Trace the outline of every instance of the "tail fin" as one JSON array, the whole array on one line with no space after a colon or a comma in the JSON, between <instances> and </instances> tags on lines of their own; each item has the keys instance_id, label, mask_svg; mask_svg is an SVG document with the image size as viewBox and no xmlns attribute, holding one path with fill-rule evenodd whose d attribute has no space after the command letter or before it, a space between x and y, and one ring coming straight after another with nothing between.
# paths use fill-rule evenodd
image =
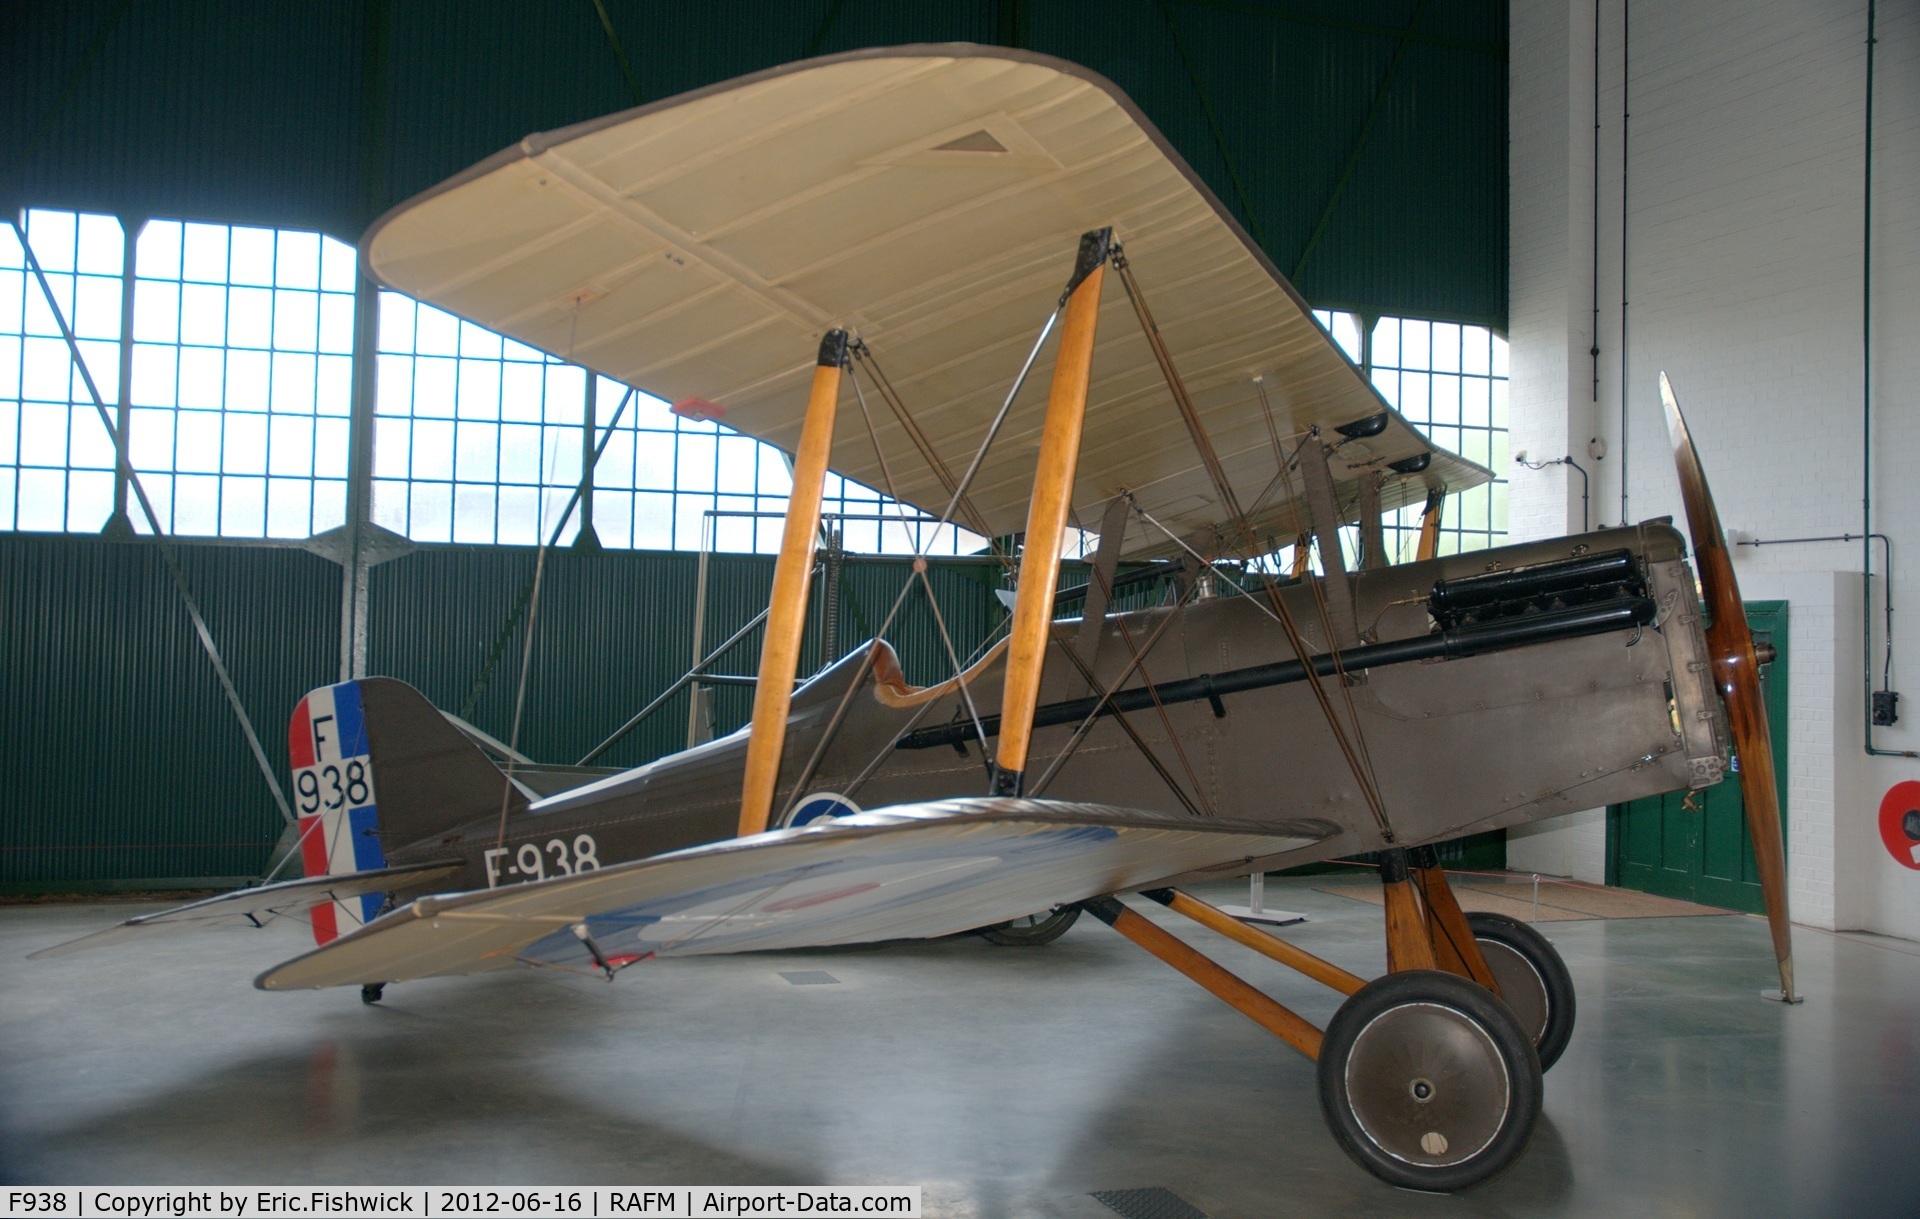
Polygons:
<instances>
[{"instance_id":1,"label":"tail fin","mask_svg":"<svg viewBox=\"0 0 1920 1219\"><path fill-rule=\"evenodd\" d=\"M412 687L391 678L368 678L315 689L295 707L288 731L303 862L307 876L336 875L387 867L388 854L464 823L499 813L504 793L509 816L525 808L527 801L499 769ZM385 899L382 894L371 894L311 909L315 941L323 944L375 917Z\"/></svg>"}]
</instances>

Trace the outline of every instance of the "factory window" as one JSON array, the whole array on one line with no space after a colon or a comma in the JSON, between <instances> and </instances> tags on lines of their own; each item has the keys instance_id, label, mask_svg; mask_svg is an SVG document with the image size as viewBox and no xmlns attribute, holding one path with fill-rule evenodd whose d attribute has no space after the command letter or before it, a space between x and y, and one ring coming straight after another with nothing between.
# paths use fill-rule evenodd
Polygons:
<instances>
[{"instance_id":1,"label":"factory window","mask_svg":"<svg viewBox=\"0 0 1920 1219\"><path fill-rule=\"evenodd\" d=\"M355 272L353 247L317 233L152 219L136 231L129 277L126 232L114 216L34 209L21 222L60 313L51 308L10 225L0 230L0 529L95 532L107 525L116 500L114 447L58 324L66 319L110 417L119 423L122 352L129 352L127 450L164 532L237 538L302 538L345 523L352 386ZM580 477L587 441L584 370L394 293L381 293L372 519L421 542L533 544L552 528ZM775 551L791 479L780 451L715 424L677 417L659 399L636 393L595 471L594 523L604 545L636 548L697 549L704 529L719 550ZM831 520L849 549L872 553L970 553L986 543L964 530L869 519ZM829 475L824 508L845 517L921 517L870 488ZM595 378L595 425L609 423L626 387ZM122 292L133 284L132 333L122 335ZM129 522L146 533L146 518L129 495ZM578 512L559 540L578 533Z\"/></svg>"},{"instance_id":2,"label":"factory window","mask_svg":"<svg viewBox=\"0 0 1920 1219\"><path fill-rule=\"evenodd\" d=\"M603 545L621 546L771 553L778 549L792 476L782 451L715 423L675 415L664 400L638 393L618 421L594 475L595 528ZM828 473L823 488L824 525L839 532L844 549L867 554L961 554L984 547L985 541L952 525L936 530L925 514L860 483ZM604 429L613 419L625 387L601 378L596 393L597 426Z\"/></svg>"},{"instance_id":3,"label":"factory window","mask_svg":"<svg viewBox=\"0 0 1920 1219\"><path fill-rule=\"evenodd\" d=\"M126 419L128 454L165 532L233 537L303 537L344 523L351 368L353 248L315 233L153 220L134 233L132 276L126 276L126 232L112 216L33 210L24 215L24 231L110 415L119 415L121 355L130 352ZM94 531L106 524L115 499L114 450L56 320L10 228L0 234L0 488L0 528ZM132 281L132 334L122 335L122 292ZM134 529L147 532L145 515L128 500Z\"/></svg>"},{"instance_id":4,"label":"factory window","mask_svg":"<svg viewBox=\"0 0 1920 1219\"><path fill-rule=\"evenodd\" d=\"M179 534L299 538L344 524L352 369L354 250L343 242L310 232L152 220L142 228L137 241L128 452L164 528ZM135 511L136 528L147 528Z\"/></svg>"},{"instance_id":5,"label":"factory window","mask_svg":"<svg viewBox=\"0 0 1920 1219\"><path fill-rule=\"evenodd\" d=\"M1447 496L1443 509L1439 553L1445 555L1502 545L1507 534L1508 343L1486 327L1386 316L1375 321L1368 342L1362 343L1362 320L1352 313L1319 310L1315 316L1391 405L1436 445L1493 470L1492 482ZM1395 562L1411 560L1416 552L1423 505L1414 504L1387 515L1384 525L1389 552Z\"/></svg>"},{"instance_id":6,"label":"factory window","mask_svg":"<svg viewBox=\"0 0 1920 1219\"><path fill-rule=\"evenodd\" d=\"M44 292L31 274L13 227L0 228L0 529L98 531L113 508L115 459L109 434L100 421ZM123 246L121 227L115 217L32 210L21 220L62 314L76 334L87 367L108 403L115 401L119 360Z\"/></svg>"},{"instance_id":7,"label":"factory window","mask_svg":"<svg viewBox=\"0 0 1920 1219\"><path fill-rule=\"evenodd\" d=\"M581 472L585 383L584 370L395 293L381 292L372 499L373 522L418 541L533 545L555 524ZM570 541L579 528L577 512L560 540Z\"/></svg>"},{"instance_id":8,"label":"factory window","mask_svg":"<svg viewBox=\"0 0 1920 1219\"><path fill-rule=\"evenodd\" d=\"M183 535L298 539L345 523L354 319L354 250L321 234L153 219L134 234L132 275L126 274L127 237L116 217L32 209L22 226L111 417L119 415L121 353L128 352L127 451L164 530ZM531 545L550 533L626 387L596 376L591 382L583 369L388 291L380 296L372 519L417 541ZM713 422L677 416L657 397L635 394L594 472L593 525L607 547L771 552L777 547L791 477L781 452ZM116 502L113 444L11 227L0 231L0 530L99 531ZM1501 472L1506 458L1506 342L1484 328L1393 317L1378 320L1365 340L1356 314L1320 310L1315 315L1393 405L1438 444ZM864 553L974 554L987 541L953 525L940 528L869 487L829 474L823 504L846 549ZM1505 536L1506 480L1448 497L1441 553L1496 546ZM1420 520L1418 504L1388 518L1388 539L1399 559L1411 558ZM122 335L122 288L133 284L132 334ZM1073 529L1068 554L1085 552L1093 539ZM581 526L577 511L558 540L571 542ZM132 527L146 531L144 515L129 501Z\"/></svg>"},{"instance_id":9,"label":"factory window","mask_svg":"<svg viewBox=\"0 0 1920 1219\"><path fill-rule=\"evenodd\" d=\"M1390 317L1374 324L1369 374L1382 395L1434 443L1494 472L1493 481L1448 496L1443 509L1439 553L1445 555L1503 545L1507 533L1508 343L1486 327ZM1387 521L1387 542L1399 558L1412 559L1420 527L1421 506L1405 507Z\"/></svg>"},{"instance_id":10,"label":"factory window","mask_svg":"<svg viewBox=\"0 0 1920 1219\"><path fill-rule=\"evenodd\" d=\"M781 451L716 423L677 415L660 399L641 392L620 412L625 385L593 377L591 435L586 427L588 375L583 369L393 292L380 294L379 354L373 497L374 522L419 541L532 545L554 531L593 445L610 423L614 430L594 470L592 521L600 543L617 548L694 550L705 544L720 551L776 552L792 479ZM970 553L986 543L964 530L901 522L922 516L864 485L829 474L822 506L838 530L847 549L865 553L913 554L923 542L932 554ZM563 545L577 538L582 514L577 509L558 536Z\"/></svg>"}]
</instances>

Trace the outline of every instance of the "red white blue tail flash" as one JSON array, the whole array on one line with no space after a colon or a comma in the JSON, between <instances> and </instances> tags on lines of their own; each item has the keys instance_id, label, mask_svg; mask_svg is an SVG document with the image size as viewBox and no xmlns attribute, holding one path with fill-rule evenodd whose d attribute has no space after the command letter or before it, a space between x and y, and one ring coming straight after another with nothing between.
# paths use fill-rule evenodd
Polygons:
<instances>
[{"instance_id":1,"label":"red white blue tail flash","mask_svg":"<svg viewBox=\"0 0 1920 1219\"><path fill-rule=\"evenodd\" d=\"M289 745L305 872L308 877L345 874L387 866L379 836L373 771L358 682L348 682L311 691L296 707L289 726ZM372 894L312 907L311 918L316 943L325 944L377 916L385 895Z\"/></svg>"}]
</instances>

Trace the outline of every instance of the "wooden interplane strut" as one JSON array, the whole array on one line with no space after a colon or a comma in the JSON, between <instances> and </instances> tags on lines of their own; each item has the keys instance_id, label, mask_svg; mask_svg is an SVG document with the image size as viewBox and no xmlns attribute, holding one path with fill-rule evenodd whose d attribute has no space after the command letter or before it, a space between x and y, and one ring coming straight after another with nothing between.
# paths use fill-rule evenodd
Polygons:
<instances>
[{"instance_id":1,"label":"wooden interplane strut","mask_svg":"<svg viewBox=\"0 0 1920 1219\"><path fill-rule=\"evenodd\" d=\"M1415 561L1426 561L1437 557L1444 501L1447 491L1443 487L1430 490L1423 513Z\"/></svg>"},{"instance_id":2,"label":"wooden interplane strut","mask_svg":"<svg viewBox=\"0 0 1920 1219\"><path fill-rule=\"evenodd\" d=\"M1381 491L1382 475L1377 471L1362 474L1359 485L1359 504L1361 544L1361 568L1370 571L1386 568L1390 562L1386 550L1381 510Z\"/></svg>"},{"instance_id":3,"label":"wooden interplane strut","mask_svg":"<svg viewBox=\"0 0 1920 1219\"><path fill-rule=\"evenodd\" d=\"M814 554L818 541L824 479L828 469L842 373L847 357L848 333L835 328L822 337L793 473L793 483L776 564L767 627L763 644L746 759L738 832L742 837L767 830L784 747L786 727L805 623Z\"/></svg>"},{"instance_id":4,"label":"wooden interplane strut","mask_svg":"<svg viewBox=\"0 0 1920 1219\"><path fill-rule=\"evenodd\" d=\"M995 795L1020 795L1029 753L1034 712L1050 633L1059 567L1081 443L1102 283L1109 254L1111 229L1100 229L1082 236L1074 274L1067 287L1064 320L1045 420L1028 517L1008 653L1000 737L992 787Z\"/></svg>"}]
</instances>

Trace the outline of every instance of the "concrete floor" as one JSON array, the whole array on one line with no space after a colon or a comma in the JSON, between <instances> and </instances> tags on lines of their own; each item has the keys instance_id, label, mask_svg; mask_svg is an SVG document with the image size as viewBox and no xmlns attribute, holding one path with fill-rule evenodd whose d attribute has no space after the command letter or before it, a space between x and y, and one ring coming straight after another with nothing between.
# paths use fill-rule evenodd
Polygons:
<instances>
[{"instance_id":1,"label":"concrete floor","mask_svg":"<svg viewBox=\"0 0 1920 1219\"><path fill-rule=\"evenodd\" d=\"M1304 1215L1914 1215L1920 1212L1920 946L1905 941L1798 931L1799 975L1810 999L1792 1010L1760 1000L1771 965L1762 921L1725 917L1544 924L1579 985L1580 1021L1570 1050L1547 1078L1545 1116L1526 1155L1502 1178L1453 1198L1397 1192L1351 1164L1323 1128L1310 1063L1089 917L1047 949L1000 949L975 940L642 964L614 983L520 972L395 986L377 1009L350 990L269 995L249 988L254 972L303 948L304 926L217 931L35 963L22 954L146 909L122 904L0 907L0 1177L14 1183L921 1184L928 1215L1115 1219L1089 1191L1165 1186L1214 1219ZM1269 886L1269 905L1311 914L1292 939L1364 975L1382 969L1380 911L1290 880ZM1185 923L1177 930L1318 1023L1330 1016L1336 996ZM781 974L823 969L837 985L794 985ZM1245 896L1238 885L1212 888L1216 901Z\"/></svg>"}]
</instances>

